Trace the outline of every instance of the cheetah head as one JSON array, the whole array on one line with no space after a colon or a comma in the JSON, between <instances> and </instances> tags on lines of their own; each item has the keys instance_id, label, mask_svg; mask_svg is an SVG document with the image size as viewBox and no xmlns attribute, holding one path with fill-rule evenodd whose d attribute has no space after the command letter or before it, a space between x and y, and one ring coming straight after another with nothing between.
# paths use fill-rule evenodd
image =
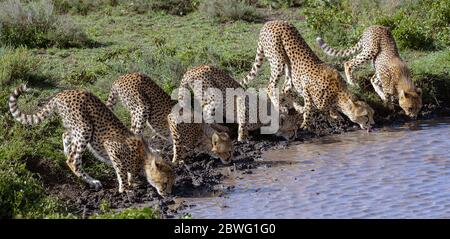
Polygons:
<instances>
[{"instance_id":1,"label":"cheetah head","mask_svg":"<svg viewBox=\"0 0 450 239\"><path fill-rule=\"evenodd\" d=\"M422 91L420 88L416 88L416 89L408 91L400 90L399 95L399 104L401 108L405 111L406 115L412 118L416 118L418 114L422 107Z\"/></svg>"},{"instance_id":2,"label":"cheetah head","mask_svg":"<svg viewBox=\"0 0 450 239\"><path fill-rule=\"evenodd\" d=\"M164 161L161 157L152 153L147 156L147 160L145 162L144 167L146 175L148 182L159 192L157 193L164 197L172 193L172 190L175 179L175 174L170 164Z\"/></svg>"},{"instance_id":3,"label":"cheetah head","mask_svg":"<svg viewBox=\"0 0 450 239\"><path fill-rule=\"evenodd\" d=\"M291 140L296 138L298 130L303 118L302 115L295 112L291 113L291 112L286 113L288 114L280 114L280 126L278 131L275 135L280 136L287 140Z\"/></svg>"},{"instance_id":4,"label":"cheetah head","mask_svg":"<svg viewBox=\"0 0 450 239\"><path fill-rule=\"evenodd\" d=\"M219 157L223 164L227 164L231 163L232 159L233 147L231 139L228 133L224 132L214 132L211 139L212 146L211 150L215 155Z\"/></svg>"},{"instance_id":5,"label":"cheetah head","mask_svg":"<svg viewBox=\"0 0 450 239\"><path fill-rule=\"evenodd\" d=\"M374 113L374 111L366 102L362 101L358 101L354 102L351 100L349 100L349 107L350 111L347 115L350 119L352 121L360 125L361 128L370 131L372 126L374 123L373 117Z\"/></svg>"}]
</instances>

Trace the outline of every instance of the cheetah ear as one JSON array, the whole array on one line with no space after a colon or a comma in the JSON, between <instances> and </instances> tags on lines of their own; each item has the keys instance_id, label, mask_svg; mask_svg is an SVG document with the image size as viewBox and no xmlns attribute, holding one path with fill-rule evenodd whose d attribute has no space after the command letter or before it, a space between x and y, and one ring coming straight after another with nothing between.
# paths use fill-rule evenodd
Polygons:
<instances>
[{"instance_id":1,"label":"cheetah ear","mask_svg":"<svg viewBox=\"0 0 450 239\"><path fill-rule=\"evenodd\" d=\"M153 159L151 163L151 167L153 168L157 168L157 164L156 161L158 160L154 159Z\"/></svg>"},{"instance_id":2,"label":"cheetah ear","mask_svg":"<svg viewBox=\"0 0 450 239\"><path fill-rule=\"evenodd\" d=\"M422 89L420 88L416 88L416 92L418 95L419 96L423 95L422 94Z\"/></svg>"},{"instance_id":3,"label":"cheetah ear","mask_svg":"<svg viewBox=\"0 0 450 239\"><path fill-rule=\"evenodd\" d=\"M404 90L400 90L399 95L400 98L402 98L406 97L405 91Z\"/></svg>"},{"instance_id":4,"label":"cheetah ear","mask_svg":"<svg viewBox=\"0 0 450 239\"><path fill-rule=\"evenodd\" d=\"M280 123L284 122L285 118L286 120L286 115L284 114L280 114L279 119L280 119Z\"/></svg>"},{"instance_id":5,"label":"cheetah ear","mask_svg":"<svg viewBox=\"0 0 450 239\"><path fill-rule=\"evenodd\" d=\"M417 97L419 96L416 90L412 91L404 92L405 97Z\"/></svg>"},{"instance_id":6,"label":"cheetah ear","mask_svg":"<svg viewBox=\"0 0 450 239\"><path fill-rule=\"evenodd\" d=\"M218 141L220 137L217 132L214 132L212 136L212 143L213 147L215 147L217 143L217 141Z\"/></svg>"},{"instance_id":7,"label":"cheetah ear","mask_svg":"<svg viewBox=\"0 0 450 239\"><path fill-rule=\"evenodd\" d=\"M230 140L228 139L230 138L228 133L226 132L220 132L219 135L220 139L224 141Z\"/></svg>"},{"instance_id":8,"label":"cheetah ear","mask_svg":"<svg viewBox=\"0 0 450 239\"><path fill-rule=\"evenodd\" d=\"M368 115L368 113L367 108L363 107L364 108L360 108L356 111L356 115L358 116L361 116Z\"/></svg>"},{"instance_id":9,"label":"cheetah ear","mask_svg":"<svg viewBox=\"0 0 450 239\"><path fill-rule=\"evenodd\" d=\"M352 99L349 99L348 102L351 109L352 107L352 110L355 106L355 104Z\"/></svg>"},{"instance_id":10,"label":"cheetah ear","mask_svg":"<svg viewBox=\"0 0 450 239\"><path fill-rule=\"evenodd\" d=\"M156 167L161 171L168 172L172 171L172 164L163 160L164 159L159 159L161 160L155 160L156 162Z\"/></svg>"},{"instance_id":11,"label":"cheetah ear","mask_svg":"<svg viewBox=\"0 0 450 239\"><path fill-rule=\"evenodd\" d=\"M230 131L228 127L215 123L213 124L211 124L211 126L214 130L222 132L226 132L229 133Z\"/></svg>"}]
</instances>

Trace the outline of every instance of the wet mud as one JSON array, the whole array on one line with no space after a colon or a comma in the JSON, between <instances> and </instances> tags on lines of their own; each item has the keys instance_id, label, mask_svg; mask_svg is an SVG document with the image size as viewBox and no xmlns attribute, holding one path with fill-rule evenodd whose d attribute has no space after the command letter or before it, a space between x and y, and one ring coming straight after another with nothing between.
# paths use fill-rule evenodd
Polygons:
<instances>
[{"instance_id":1,"label":"wet mud","mask_svg":"<svg viewBox=\"0 0 450 239\"><path fill-rule=\"evenodd\" d=\"M262 161L263 152L269 150L284 149L292 145L301 144L303 141L329 134L335 134L359 129L358 127L344 118L333 123L328 119L321 118L320 114L316 114L315 120L316 124L312 132L299 131L295 140L287 141L280 137L269 135L260 135L256 132L252 132L247 142L238 142L234 139L234 162L230 165L223 165L220 161L206 154L198 154L183 164L175 166L176 176L174 190L172 195L164 198L158 195L156 191L146 181L142 176L138 186L133 190L133 195L118 192L118 185L113 168L102 178L97 178L102 182L103 188L97 191L91 189L73 175L68 176L68 172L58 172L55 168L54 162L47 159L30 159L27 163L27 167L41 177L48 194L57 198L62 202L66 210L82 218L86 218L94 214L102 212L102 205L107 205L111 209L119 211L131 207L149 207L156 208L163 218L175 218L179 216L179 212L194 205L187 205L177 199L182 198L209 196L221 196L231 189L220 184L230 173L237 171L243 174L252 174L254 170L260 167L271 167L281 161ZM401 113L383 112L375 117L376 127L380 127L412 121ZM450 109L431 105L425 105L419 118L424 119L450 115ZM169 161L172 156L172 147L169 145L161 146L158 141L154 146L160 146L162 155Z\"/></svg>"}]
</instances>

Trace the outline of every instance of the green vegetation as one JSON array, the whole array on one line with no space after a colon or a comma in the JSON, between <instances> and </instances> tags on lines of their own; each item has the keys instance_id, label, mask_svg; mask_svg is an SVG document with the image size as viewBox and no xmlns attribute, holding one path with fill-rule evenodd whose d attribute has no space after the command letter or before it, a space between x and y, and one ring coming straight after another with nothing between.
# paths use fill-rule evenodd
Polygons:
<instances>
[{"instance_id":1,"label":"green vegetation","mask_svg":"<svg viewBox=\"0 0 450 239\"><path fill-rule=\"evenodd\" d=\"M309 27L317 32L321 35L329 42L336 45L344 45L348 46L356 43L363 30L367 27L373 25L382 25L390 27L395 38L400 48L405 49L432 50L446 48L450 43L450 38L448 37L450 33L450 6L449 1L420 0L388 1L377 1L367 0L353 1L349 0L337 1L317 1L313 0L304 2L307 7L303 8L302 14L304 14ZM427 12L422 10L427 8Z\"/></svg>"},{"instance_id":2,"label":"green vegetation","mask_svg":"<svg viewBox=\"0 0 450 239\"><path fill-rule=\"evenodd\" d=\"M239 0L206 0L201 3L200 8L201 13L205 14L208 18L213 19L219 22L226 22L230 21L243 20L251 22L257 20L262 17L256 13L255 7L248 5L243 1Z\"/></svg>"},{"instance_id":3,"label":"green vegetation","mask_svg":"<svg viewBox=\"0 0 450 239\"><path fill-rule=\"evenodd\" d=\"M48 163L51 171L58 172L67 178L74 177L66 165L62 149L61 137L63 130L59 120L50 119L41 125L33 127L24 126L14 121L9 113L7 100L11 91L20 83L27 82L32 91L20 98L20 107L25 111L31 111L57 92L69 88L88 89L105 101L112 82L120 75L130 72L137 71L147 74L169 93L175 88L186 68L206 63L215 65L226 70L238 80L242 79L249 71L254 60L259 31L266 19L286 18L286 12L294 13L300 17L290 20L300 31L308 43L321 58L342 70L341 60L325 56L315 43L315 37L322 35L332 46L343 47L353 45L366 25L386 23L391 26L401 48L401 54L412 70L414 81L424 89L424 102L449 106L450 92L450 51L448 17L449 1L415 1L411 0L377 1L232 1L242 7L234 8L226 6L231 13L227 13L219 8L206 8L220 1L161 1L86 0L82 1L54 0L54 11L32 12L37 16L48 16L51 20L43 21L38 17L34 25L22 25L20 20L11 9L0 8L0 114L0 218L20 217L63 218L80 217L68 213L53 196L46 193L43 176L29 164L41 160ZM126 218L130 217L151 218L160 217L150 209L127 210L114 214L106 203L102 207L105 215L96 215L92 218ZM92 159L91 154L86 154L88 172L98 178L114 177L107 166ZM370 84L362 86L358 93L375 104L382 103L372 92ZM269 77L269 67L264 63L264 70L251 85L256 87L265 86ZM357 78L364 83L374 73L370 65L355 72ZM116 112L125 124L129 124L128 113L118 106ZM21 5L25 12L37 5L50 3L43 1L34 2L30 5L23 1ZM412 5L427 2L427 15ZM250 9L259 17L253 18L248 12L242 15L244 9ZM71 19L68 25L59 24L62 19ZM11 4L11 1L0 0L0 4ZM87 42L96 42L95 47ZM171 13L170 9L181 9ZM288 9L289 6L301 7ZM412 16L417 20L409 21ZM58 32L67 32L66 36ZM305 15L306 21L300 20Z\"/></svg>"},{"instance_id":4,"label":"green vegetation","mask_svg":"<svg viewBox=\"0 0 450 239\"><path fill-rule=\"evenodd\" d=\"M158 211L151 208L147 208L137 209L131 208L118 212L109 211L101 214L97 214L90 217L92 219L158 219L160 218L160 214Z\"/></svg>"},{"instance_id":5,"label":"green vegetation","mask_svg":"<svg viewBox=\"0 0 450 239\"><path fill-rule=\"evenodd\" d=\"M30 47L48 47L52 46L59 47L79 47L91 44L86 35L71 19L66 16L62 16L55 14L52 2L47 0L41 0L36 2L32 2L26 5L18 0L11 1L0 2L0 45L8 45L17 46L24 45Z\"/></svg>"}]
</instances>

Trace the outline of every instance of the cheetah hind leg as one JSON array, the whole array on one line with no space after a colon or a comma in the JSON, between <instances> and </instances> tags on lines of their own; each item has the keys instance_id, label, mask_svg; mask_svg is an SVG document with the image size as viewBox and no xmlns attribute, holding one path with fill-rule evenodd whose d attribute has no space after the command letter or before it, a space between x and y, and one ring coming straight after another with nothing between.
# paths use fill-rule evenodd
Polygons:
<instances>
[{"instance_id":1,"label":"cheetah hind leg","mask_svg":"<svg viewBox=\"0 0 450 239\"><path fill-rule=\"evenodd\" d=\"M66 163L67 163L69 167L76 176L80 178L87 183L93 188L96 190L98 190L103 187L99 180L94 179L85 172L82 168L82 153L86 150L87 144L87 142L83 140L90 137L83 137L83 134L81 138L81 140L76 140L76 139L72 142L70 151L68 155Z\"/></svg>"},{"instance_id":2,"label":"cheetah hind leg","mask_svg":"<svg viewBox=\"0 0 450 239\"><path fill-rule=\"evenodd\" d=\"M144 130L145 122L147 122L148 116L147 110L141 110L137 112L132 112L132 117L131 126L130 130L135 134L137 135L141 135L142 134Z\"/></svg>"},{"instance_id":3,"label":"cheetah hind leg","mask_svg":"<svg viewBox=\"0 0 450 239\"><path fill-rule=\"evenodd\" d=\"M373 58L372 56L376 54L376 48L369 48L366 50L364 50L360 53L354 58L344 63L344 67L346 78L347 83L353 86L356 85L356 84L352 76L353 69Z\"/></svg>"}]
</instances>

